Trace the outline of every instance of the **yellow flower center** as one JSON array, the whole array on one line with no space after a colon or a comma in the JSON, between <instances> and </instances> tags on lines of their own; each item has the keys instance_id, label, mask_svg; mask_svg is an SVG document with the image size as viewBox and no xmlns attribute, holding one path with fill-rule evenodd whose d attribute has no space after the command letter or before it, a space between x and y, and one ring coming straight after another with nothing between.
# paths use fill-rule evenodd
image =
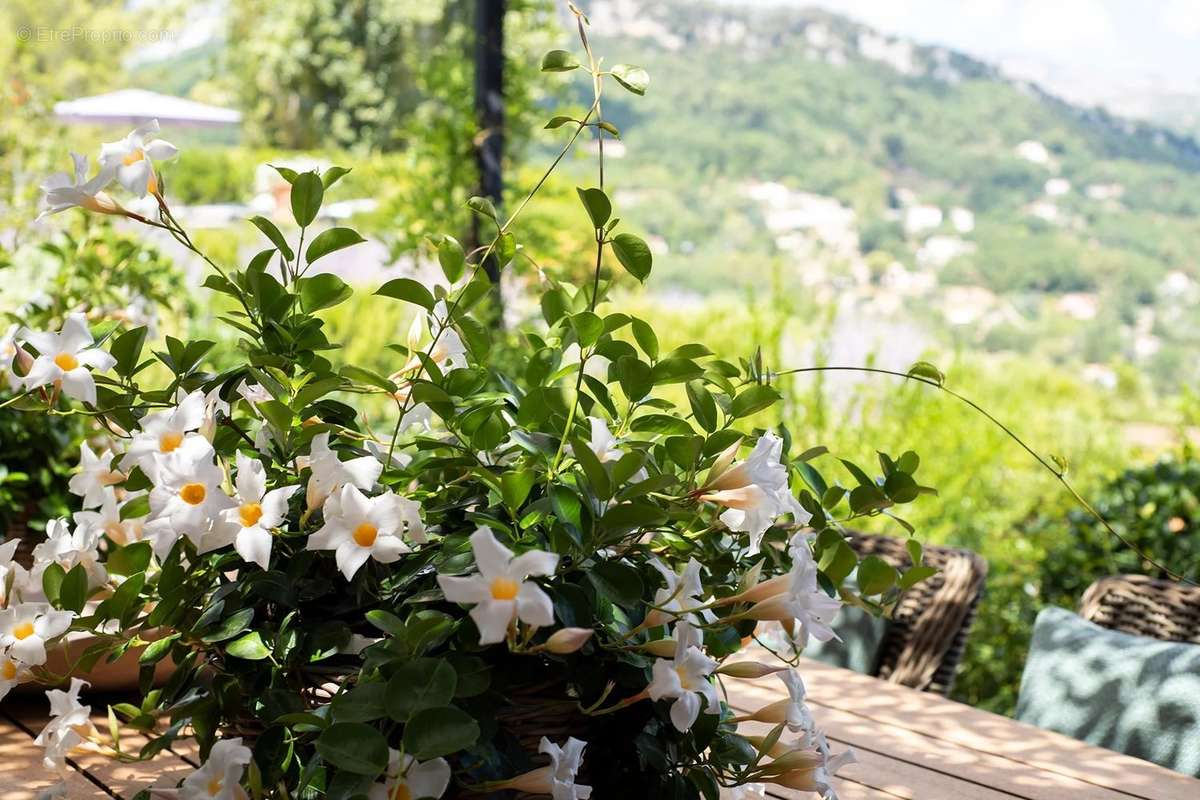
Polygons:
<instances>
[{"instance_id":1,"label":"yellow flower center","mask_svg":"<svg viewBox=\"0 0 1200 800\"><path fill-rule=\"evenodd\" d=\"M378 528L367 521L357 526L354 530L352 535L355 542L360 546L366 548L373 546L378 534Z\"/></svg>"},{"instance_id":2,"label":"yellow flower center","mask_svg":"<svg viewBox=\"0 0 1200 800\"><path fill-rule=\"evenodd\" d=\"M243 527L252 527L258 523L263 514L262 506L258 503L244 503L239 510L239 514Z\"/></svg>"},{"instance_id":3,"label":"yellow flower center","mask_svg":"<svg viewBox=\"0 0 1200 800\"><path fill-rule=\"evenodd\" d=\"M129 166L138 162L144 159L144 152L140 149L136 149L123 158L123 163L125 166Z\"/></svg>"},{"instance_id":4,"label":"yellow flower center","mask_svg":"<svg viewBox=\"0 0 1200 800\"><path fill-rule=\"evenodd\" d=\"M221 791L222 787L222 781L220 777L215 777L211 779L206 788L208 795L215 798Z\"/></svg>"},{"instance_id":5,"label":"yellow flower center","mask_svg":"<svg viewBox=\"0 0 1200 800\"><path fill-rule=\"evenodd\" d=\"M681 666L676 666L675 670L679 678L681 687L686 690L692 690L692 683L690 675Z\"/></svg>"},{"instance_id":6,"label":"yellow flower center","mask_svg":"<svg viewBox=\"0 0 1200 800\"><path fill-rule=\"evenodd\" d=\"M391 796L391 800L411 800L412 796L411 791L405 783L399 783L393 790Z\"/></svg>"},{"instance_id":7,"label":"yellow flower center","mask_svg":"<svg viewBox=\"0 0 1200 800\"><path fill-rule=\"evenodd\" d=\"M0 668L0 678L2 678L9 681L14 680L17 674L17 668L12 660L6 660Z\"/></svg>"},{"instance_id":8,"label":"yellow flower center","mask_svg":"<svg viewBox=\"0 0 1200 800\"><path fill-rule=\"evenodd\" d=\"M63 352L54 357L54 362L59 368L65 372L76 369L79 365L77 358L71 353Z\"/></svg>"},{"instance_id":9,"label":"yellow flower center","mask_svg":"<svg viewBox=\"0 0 1200 800\"><path fill-rule=\"evenodd\" d=\"M178 495L187 503L191 505L198 505L205 500L207 492L206 487L200 483L188 483L183 486Z\"/></svg>"},{"instance_id":10,"label":"yellow flower center","mask_svg":"<svg viewBox=\"0 0 1200 800\"><path fill-rule=\"evenodd\" d=\"M493 580L491 584L491 594L494 599L499 600L513 600L517 595L519 591L519 583L509 578L501 577Z\"/></svg>"},{"instance_id":11,"label":"yellow flower center","mask_svg":"<svg viewBox=\"0 0 1200 800\"><path fill-rule=\"evenodd\" d=\"M174 431L169 431L161 435L159 439L159 446L160 452L167 453L172 452L180 446L184 438L184 434Z\"/></svg>"},{"instance_id":12,"label":"yellow flower center","mask_svg":"<svg viewBox=\"0 0 1200 800\"><path fill-rule=\"evenodd\" d=\"M13 637L18 640L23 640L34 634L34 626L32 622L24 622L16 625L12 630Z\"/></svg>"}]
</instances>

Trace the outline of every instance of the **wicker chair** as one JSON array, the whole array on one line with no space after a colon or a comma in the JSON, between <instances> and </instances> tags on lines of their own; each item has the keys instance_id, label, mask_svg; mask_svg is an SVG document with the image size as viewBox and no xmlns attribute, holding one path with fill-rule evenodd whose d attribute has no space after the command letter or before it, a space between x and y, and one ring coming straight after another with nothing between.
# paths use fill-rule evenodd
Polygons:
<instances>
[{"instance_id":1,"label":"wicker chair","mask_svg":"<svg viewBox=\"0 0 1200 800\"><path fill-rule=\"evenodd\" d=\"M970 626L973 622L982 593L988 565L978 554L966 549L928 546L924 548L924 562L938 569L938 573L905 592L896 606L882 642L875 674L889 681L921 690L948 695L963 655ZM860 556L875 555L902 570L912 565L902 539L851 532L847 539Z\"/></svg>"},{"instance_id":2,"label":"wicker chair","mask_svg":"<svg viewBox=\"0 0 1200 800\"><path fill-rule=\"evenodd\" d=\"M1103 577L1091 585L1082 596L1079 612L1083 618L1108 629L1157 639L1162 641L1200 643L1200 587L1180 585L1174 582L1137 575Z\"/></svg>"}]
</instances>

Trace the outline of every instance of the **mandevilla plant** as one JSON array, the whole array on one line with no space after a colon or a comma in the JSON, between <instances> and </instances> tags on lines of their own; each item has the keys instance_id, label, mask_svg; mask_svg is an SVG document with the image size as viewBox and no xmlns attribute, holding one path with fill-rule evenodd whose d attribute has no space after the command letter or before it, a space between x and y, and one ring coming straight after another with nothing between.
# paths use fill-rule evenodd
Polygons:
<instances>
[{"instance_id":1,"label":"mandevilla plant","mask_svg":"<svg viewBox=\"0 0 1200 800\"><path fill-rule=\"evenodd\" d=\"M270 242L244 269L214 268L205 285L236 304L222 319L240 333L238 366L215 374L204 369L212 342L166 339L163 348L146 354L147 328L124 326L96 340L84 317L72 316L58 333L19 332L12 376L22 389L7 408L94 417L108 434L106 447L85 450L73 487L84 509L52 525L31 570L11 563L11 545L1 551L5 608L0 613L0 692L24 680L70 682L69 691L51 690L52 719L41 737L48 767L60 767L73 747L96 747L120 759L148 759L182 737L195 737L204 764L176 790L180 798L304 797L431 798L500 793L577 797L717 797L720 788L763 782L835 797L831 776L851 754L834 754L814 723L793 658L809 638L827 640L842 602L885 610L902 590L932 573L911 541L916 566L902 574L875 557L859 563L840 527L856 517L886 513L928 491L916 483L917 455L881 456L879 477L847 461L850 489L824 478L814 465L824 447L795 452L790 432L752 427L781 398L759 356L733 365L696 343L662 353L652 325L610 307L611 256L641 282L652 272L652 252L638 236L619 231L600 162L600 184L579 191L596 239L594 278L580 288L545 279L540 320L520 334L520 368L504 372L488 367L497 336L472 315L491 290L482 263L493 257L507 266L520 250L513 224L537 189L506 220L483 198L469 204L493 228L490 244L468 253L449 235L434 242L447 282L433 288L403 277L382 285L379 301L416 305L424 327L394 349L398 368L389 376L337 361L318 312L345 301L352 289L335 276L312 271L322 257L363 240L347 227L313 230L324 196L348 170L280 174L291 184L294 237L261 216L252 220ZM168 205L159 159L176 153L144 128L102 151L100 173L47 184L53 211L74 205L159 228L199 253ZM142 703L116 703L110 711L150 739L137 753L93 728L78 695L93 664L140 652ZM626 64L603 70L587 42L585 17L576 10L584 60L558 50L545 56L544 70L587 72L595 99L583 117L556 116L548 127L570 131L556 164L587 131L601 138L620 135L600 112L608 78L635 95L647 91L646 71ZM722 677L783 679L791 699L737 717L721 699ZM743 657L761 622L778 623L795 643L773 663ZM47 648L85 633L91 643L63 676L47 668ZM157 218L135 214L103 191L114 181L157 200ZM143 386L139 376L158 361L174 376L165 386ZM364 410L389 407L388 430L366 426ZM155 684L156 667L167 658L174 667L165 683ZM856 589L842 584L857 569Z\"/></svg>"}]
</instances>

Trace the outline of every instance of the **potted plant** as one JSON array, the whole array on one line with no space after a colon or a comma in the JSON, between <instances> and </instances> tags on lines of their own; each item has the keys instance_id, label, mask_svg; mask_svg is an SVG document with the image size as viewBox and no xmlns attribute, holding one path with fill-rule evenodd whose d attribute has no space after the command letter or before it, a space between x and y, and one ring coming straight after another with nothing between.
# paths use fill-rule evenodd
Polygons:
<instances>
[{"instance_id":1,"label":"potted plant","mask_svg":"<svg viewBox=\"0 0 1200 800\"><path fill-rule=\"evenodd\" d=\"M205 367L212 342L173 340L148 353L146 327L125 325L96 337L84 317L70 314L59 332L21 332L20 392L4 412L80 414L103 420L112 437L84 456L75 487L85 506L116 525L55 526L51 542L32 570L5 565L6 606L0 614L0 686L45 674L46 647L70 629L97 637L73 673L139 646L145 701L113 709L152 738L137 754L89 728L79 678L53 698L53 717L40 738L52 767L75 745L98 747L121 759L149 758L183 735L196 738L203 764L178 790L179 797L461 797L491 794L610 797L632 787L645 797L716 797L720 788L764 781L833 796L832 775L848 756L831 752L808 710L793 658L739 658L761 621L781 622L796 644L834 636L830 623L844 601L880 610L928 571L919 564L903 576L876 558L860 565L839 531L842 522L911 502L920 495L914 454L881 458L879 477L847 462L854 488L827 483L813 463L825 449L798 446L788 431L756 427L781 396L760 356L734 364L693 343L664 352L651 323L621 312L607 300L617 265L641 282L652 273L651 249L615 216L600 162L598 185L578 190L595 242L593 279L578 288L544 276L539 319L510 344L476 317L492 289L481 266L493 257L507 267L521 250L515 224L541 182L507 219L482 197L468 203L492 232L488 244L468 253L449 235L434 239L445 282L432 288L402 277L381 286L378 301L414 305L422 324L395 352L396 368L387 375L340 361L318 312L346 301L352 288L312 268L326 255L364 240L348 227L314 228L324 197L348 170L280 174L290 185L295 235L255 217L268 245L243 268L212 265L205 286L236 306L222 319L238 333L236 365L217 372ZM47 199L55 211L74 206L155 227L200 254L172 212L159 162L176 151L144 128L101 150L100 173L50 183ZM583 58L553 50L542 69L586 74L595 98L585 115L550 120L568 138L547 175L584 135L617 136L601 113L602 92L613 84L640 96L649 78L635 65L600 68L577 10ZM723 676L784 681L791 699L739 719L720 699ZM114 182L158 205L153 218L129 210L105 190ZM169 657L176 664L166 685L149 692L154 666ZM494 369L492 354L516 346L512 369ZM171 373L164 385L143 384L151 363ZM387 414L387 428L366 425L364 410ZM770 724L758 737L738 727L751 720ZM105 506L115 488L126 493L121 507ZM859 591L841 584L857 566Z\"/></svg>"}]
</instances>

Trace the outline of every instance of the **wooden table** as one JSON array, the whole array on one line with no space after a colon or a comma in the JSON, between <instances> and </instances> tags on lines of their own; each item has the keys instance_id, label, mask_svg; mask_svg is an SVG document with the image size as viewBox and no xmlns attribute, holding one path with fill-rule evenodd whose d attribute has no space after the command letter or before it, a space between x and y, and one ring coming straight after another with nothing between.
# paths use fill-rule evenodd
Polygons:
<instances>
[{"instance_id":1,"label":"wooden table","mask_svg":"<svg viewBox=\"0 0 1200 800\"><path fill-rule=\"evenodd\" d=\"M853 746L859 762L841 770L837 787L841 800L1079 800L1200 800L1200 781L1149 763L948 700L935 694L920 692L846 670L805 660L799 669L805 681L812 713L833 744ZM755 681L727 681L730 704L740 711L751 711L787 695L778 679L766 678ZM772 788L769 797L813 799L812 794Z\"/></svg>"},{"instance_id":2,"label":"wooden table","mask_svg":"<svg viewBox=\"0 0 1200 800\"><path fill-rule=\"evenodd\" d=\"M839 773L838 790L842 800L1138 800L1200 800L1200 782L1149 763L1091 746L999 716L842 669L805 661L800 669L809 690L809 703L816 719L836 746L853 746L860 761ZM74 771L68 779L69 800L130 799L144 787L173 787L198 764L189 742L181 742L174 752L165 752L150 763L124 764L95 753L80 751L70 758ZM40 696L12 696L0 710L0 799L30 800L57 780L41 766L41 749L31 742L44 724L45 702ZM786 696L780 681L770 677L755 681L726 680L731 705L740 712L750 711ZM123 746L134 752L146 740L130 730L122 733ZM814 795L782 789L769 791L771 797L813 800ZM96 717L98 729L107 731L106 718ZM92 700L94 710L103 711L103 704Z\"/></svg>"}]
</instances>

